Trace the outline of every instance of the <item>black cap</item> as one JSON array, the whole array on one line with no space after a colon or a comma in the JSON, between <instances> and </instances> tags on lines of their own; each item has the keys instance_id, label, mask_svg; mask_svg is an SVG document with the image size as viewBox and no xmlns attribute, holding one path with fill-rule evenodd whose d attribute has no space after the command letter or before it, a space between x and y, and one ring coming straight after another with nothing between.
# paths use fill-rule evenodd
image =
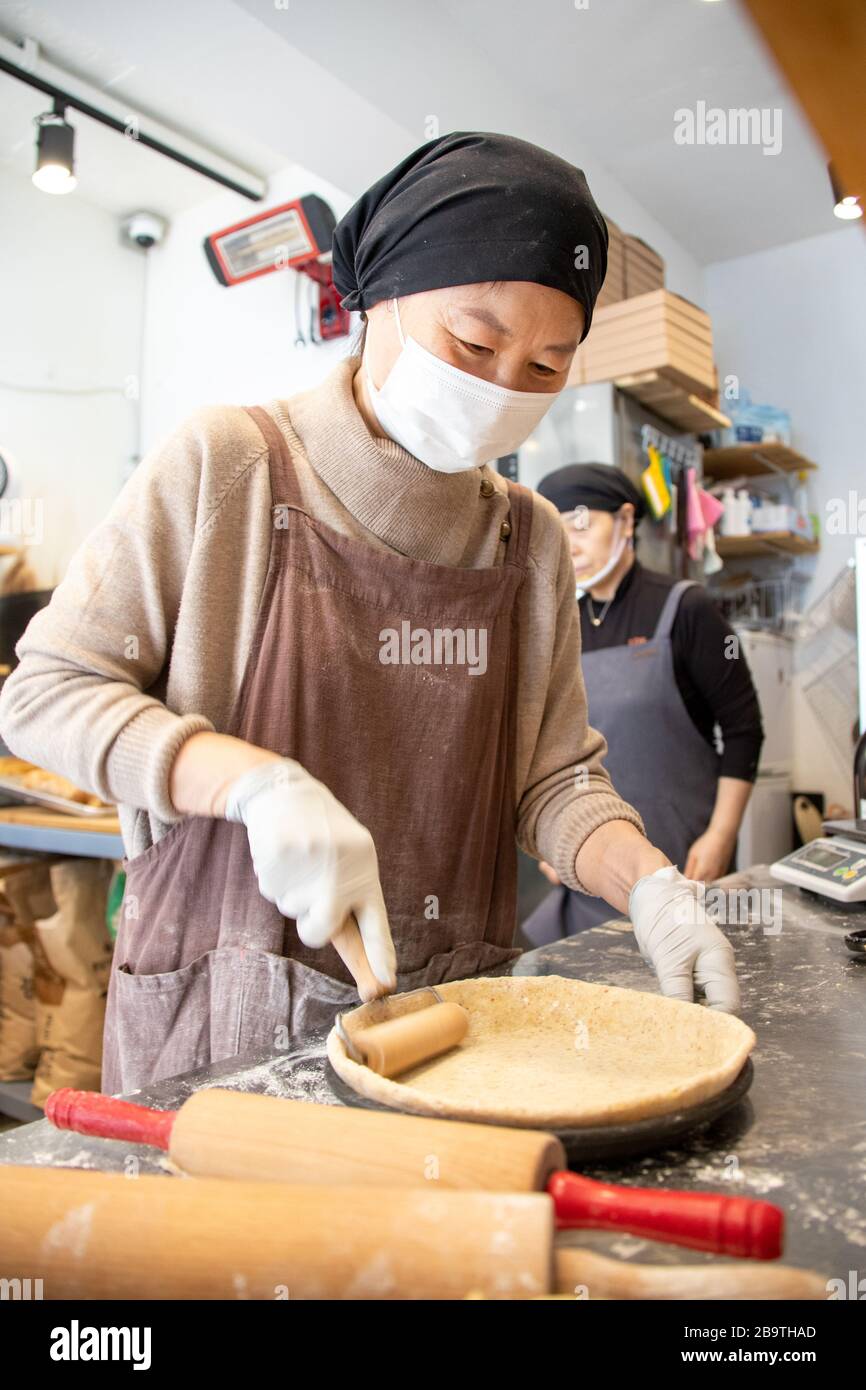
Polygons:
<instances>
[{"instance_id":1,"label":"black cap","mask_svg":"<svg viewBox=\"0 0 866 1390\"><path fill-rule=\"evenodd\" d=\"M558 289L576 300L584 309L583 339L589 331L593 309L606 275L609 232L581 170L545 149L512 136L487 132L454 132L423 144L369 188L338 223L333 238L333 279L345 309L365 311L381 301L445 287L500 281L527 281Z\"/></svg>"},{"instance_id":2,"label":"black cap","mask_svg":"<svg viewBox=\"0 0 866 1390\"><path fill-rule=\"evenodd\" d=\"M612 465L597 463L567 465L545 476L538 485L537 491L554 505L561 513L570 512L581 506L591 510L610 512L617 512L625 502L634 505L635 524L646 514L646 503L642 495L622 470Z\"/></svg>"}]
</instances>

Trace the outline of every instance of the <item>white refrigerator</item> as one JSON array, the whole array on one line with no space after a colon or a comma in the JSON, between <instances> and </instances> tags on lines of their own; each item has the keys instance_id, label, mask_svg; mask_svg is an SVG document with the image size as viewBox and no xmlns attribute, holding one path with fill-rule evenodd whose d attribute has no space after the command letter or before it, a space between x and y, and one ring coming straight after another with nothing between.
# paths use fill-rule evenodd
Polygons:
<instances>
[{"instance_id":1,"label":"white refrigerator","mask_svg":"<svg viewBox=\"0 0 866 1390\"><path fill-rule=\"evenodd\" d=\"M756 781L743 821L738 839L736 868L743 871L755 864L772 863L793 849L793 826L791 796L793 729L792 698L792 641L784 636L760 630L737 629L741 652L748 663L758 696L764 731L764 738Z\"/></svg>"}]
</instances>

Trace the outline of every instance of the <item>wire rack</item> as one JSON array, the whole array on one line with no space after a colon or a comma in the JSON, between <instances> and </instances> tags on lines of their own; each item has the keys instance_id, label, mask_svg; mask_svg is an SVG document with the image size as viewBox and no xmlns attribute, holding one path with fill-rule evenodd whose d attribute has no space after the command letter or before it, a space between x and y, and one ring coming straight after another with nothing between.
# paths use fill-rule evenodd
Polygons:
<instances>
[{"instance_id":1,"label":"wire rack","mask_svg":"<svg viewBox=\"0 0 866 1390\"><path fill-rule=\"evenodd\" d=\"M731 626L769 630L792 636L801 620L805 590L809 577L788 572L777 576L756 579L750 576L726 576L724 583L713 587L711 594Z\"/></svg>"},{"instance_id":2,"label":"wire rack","mask_svg":"<svg viewBox=\"0 0 866 1390\"><path fill-rule=\"evenodd\" d=\"M851 648L805 678L803 688L805 696L826 740L836 755L840 767L849 772L856 742L856 726L858 706L858 686L856 652L852 644Z\"/></svg>"}]
</instances>

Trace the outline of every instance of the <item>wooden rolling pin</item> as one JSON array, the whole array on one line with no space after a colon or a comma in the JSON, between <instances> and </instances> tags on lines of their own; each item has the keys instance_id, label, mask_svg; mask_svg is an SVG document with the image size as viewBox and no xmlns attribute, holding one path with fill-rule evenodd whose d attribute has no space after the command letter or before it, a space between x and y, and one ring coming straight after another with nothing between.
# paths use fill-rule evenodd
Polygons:
<instances>
[{"instance_id":1,"label":"wooden rolling pin","mask_svg":"<svg viewBox=\"0 0 866 1390\"><path fill-rule=\"evenodd\" d=\"M616 1230L714 1252L748 1258L777 1259L783 1247L784 1213L771 1203L737 1196L621 1187L586 1179L567 1171L564 1148L554 1136L541 1132L307 1103L213 1088L197 1091L176 1111L155 1110L96 1093L61 1089L47 1097L44 1115L57 1127L99 1137L148 1144L165 1150L182 1171L201 1176L310 1183L524 1192L547 1190L554 1200L559 1226Z\"/></svg>"},{"instance_id":2,"label":"wooden rolling pin","mask_svg":"<svg viewBox=\"0 0 866 1390\"><path fill-rule=\"evenodd\" d=\"M455 1299L472 1292L500 1300L586 1287L591 1298L826 1298L826 1280L812 1272L768 1266L637 1267L578 1250L553 1251L553 1203L546 1195L317 1187L204 1178L185 1181L0 1164L0 1279L41 1277L45 1299Z\"/></svg>"},{"instance_id":3,"label":"wooden rolling pin","mask_svg":"<svg viewBox=\"0 0 866 1390\"><path fill-rule=\"evenodd\" d=\"M159 1111L98 1093L60 1089L46 1098L45 1115L56 1127L95 1136L148 1144L165 1150L180 1169L193 1175L339 1185L344 1184L410 1188L435 1183L450 1189L483 1189L515 1192L541 1190L555 1171L566 1166L561 1142L552 1135L526 1129L510 1129L339 1106L321 1105L213 1088L197 1091L176 1111Z\"/></svg>"}]
</instances>

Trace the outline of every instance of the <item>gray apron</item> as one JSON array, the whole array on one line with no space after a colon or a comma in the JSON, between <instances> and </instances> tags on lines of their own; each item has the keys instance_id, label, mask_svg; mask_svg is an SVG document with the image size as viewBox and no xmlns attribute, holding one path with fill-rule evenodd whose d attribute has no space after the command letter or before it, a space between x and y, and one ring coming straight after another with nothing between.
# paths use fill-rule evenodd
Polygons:
<instances>
[{"instance_id":1,"label":"gray apron","mask_svg":"<svg viewBox=\"0 0 866 1390\"><path fill-rule=\"evenodd\" d=\"M683 593L694 583L683 579L670 589L651 641L633 645L626 644L582 654L581 663L587 694L589 723L607 739L608 752L604 763L618 794L637 809L644 822L648 839L682 871L691 845L707 828L714 808L721 759L696 728L684 704L675 679L671 633ZM575 933L619 915L606 901L560 887L550 894L522 927L523 935L533 946Z\"/></svg>"},{"instance_id":2,"label":"gray apron","mask_svg":"<svg viewBox=\"0 0 866 1390\"><path fill-rule=\"evenodd\" d=\"M484 569L451 568L380 551L337 532L307 513L285 439L270 416L258 406L249 411L268 443L274 516L269 567L246 671L226 732L296 760L325 785L373 834L395 947L400 991L506 968L516 958L517 878L516 840L517 596L526 577L533 494L511 483L504 563ZM244 825L187 816L147 851L128 862L126 890L109 989L104 1043L103 1089L124 1092L240 1053L284 1047L330 1025L336 1012L359 1000L351 976L332 945L315 951L300 943L294 924L259 892ZM488 662L484 676L474 677L465 664L382 664L382 629L399 629L406 622L419 629L486 630Z\"/></svg>"}]
</instances>

